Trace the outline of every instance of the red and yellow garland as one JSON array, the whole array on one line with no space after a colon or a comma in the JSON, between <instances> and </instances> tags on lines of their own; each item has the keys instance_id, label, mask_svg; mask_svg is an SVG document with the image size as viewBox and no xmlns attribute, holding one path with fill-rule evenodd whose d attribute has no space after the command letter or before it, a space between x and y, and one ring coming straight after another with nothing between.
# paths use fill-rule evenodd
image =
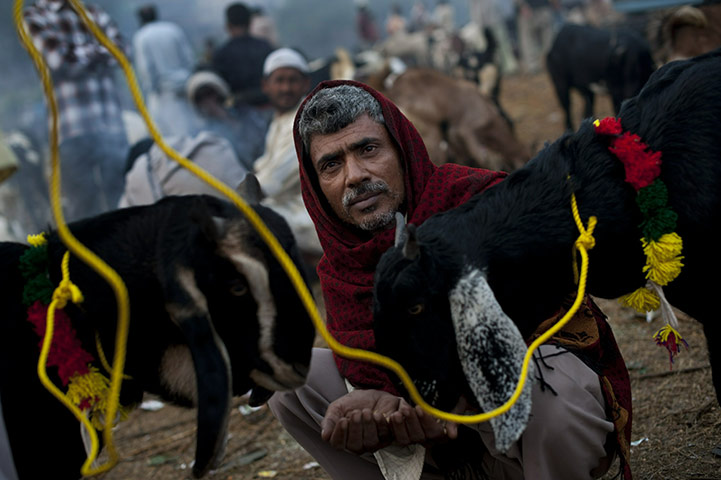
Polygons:
<instances>
[{"instance_id":1,"label":"red and yellow garland","mask_svg":"<svg viewBox=\"0 0 721 480\"><path fill-rule=\"evenodd\" d=\"M54 324L52 341L46 365L58 367L57 372L63 386L67 388L66 397L90 418L95 428L102 430L106 424L103 417L109 392L109 380L92 365L94 358L91 354L84 350L76 335L69 318L63 310L64 304L59 304L54 313ZM27 237L32 247L24 252L20 259L20 269L25 282L23 293L23 303L28 306L28 321L33 324L35 332L40 336L40 347L46 334L48 309L54 294L47 270L48 262L46 240L42 234ZM70 295L75 303L82 302L82 295L77 287L68 281L66 287L71 290ZM127 418L127 409L119 408L121 420Z\"/></svg>"},{"instance_id":2,"label":"red and yellow garland","mask_svg":"<svg viewBox=\"0 0 721 480\"><path fill-rule=\"evenodd\" d=\"M654 152L635 134L624 132L620 120L612 117L594 121L595 133L611 137L609 150L617 156L624 166L627 182L632 185L637 192L636 200L644 218L640 226L643 234L641 242L646 259L646 264L642 270L646 273L647 285L619 299L623 305L631 307L640 312L648 312L661 308L662 315L668 323L654 335L657 344L666 348L669 352L670 364L675 356L680 352L681 344L688 345L674 327L678 327L678 322L669 303L665 299L662 288L675 279L679 274L683 266L681 253L683 245L681 237L676 233L677 214L668 206L668 189L659 177L661 172L661 152Z\"/></svg>"}]
</instances>

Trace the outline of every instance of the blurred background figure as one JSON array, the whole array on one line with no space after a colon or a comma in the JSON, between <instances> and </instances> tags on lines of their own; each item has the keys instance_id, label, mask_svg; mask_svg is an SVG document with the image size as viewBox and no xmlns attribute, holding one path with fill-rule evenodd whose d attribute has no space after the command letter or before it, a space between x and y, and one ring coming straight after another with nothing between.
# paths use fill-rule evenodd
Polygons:
<instances>
[{"instance_id":1,"label":"blurred background figure","mask_svg":"<svg viewBox=\"0 0 721 480\"><path fill-rule=\"evenodd\" d=\"M66 0L38 0L24 11L24 18L34 45L42 54L51 72L59 113L60 155L62 170L62 198L65 220L71 221L90 216L115 208L123 187L123 172L128 143L122 119L121 106L113 76L116 63L111 55L82 24L80 19ZM112 42L121 49L127 50L125 42L117 27L108 14L97 6L87 5L87 11L91 18Z\"/></svg>"},{"instance_id":2,"label":"blurred background figure","mask_svg":"<svg viewBox=\"0 0 721 480\"><path fill-rule=\"evenodd\" d=\"M211 71L200 71L193 74L189 79L186 86L186 93L188 100L194 107L200 120L200 130L213 132L227 139L232 145L239 162L247 170L252 170L254 160L262 154L264 146L264 139L268 126L269 118L268 113L244 104L233 106L229 102L231 93L228 85L220 76Z\"/></svg>"},{"instance_id":3,"label":"blurred background figure","mask_svg":"<svg viewBox=\"0 0 721 480\"><path fill-rule=\"evenodd\" d=\"M375 17L370 9L367 0L358 0L356 4L356 27L358 35L358 49L362 51L372 47L379 39L379 35L376 23Z\"/></svg>"},{"instance_id":4,"label":"blurred background figure","mask_svg":"<svg viewBox=\"0 0 721 480\"><path fill-rule=\"evenodd\" d=\"M406 20L402 11L402 7L398 3L394 3L391 7L391 10L386 20L385 27L386 33L389 37L397 33L404 33L407 31L406 24Z\"/></svg>"},{"instance_id":5,"label":"blurred background figure","mask_svg":"<svg viewBox=\"0 0 721 480\"><path fill-rule=\"evenodd\" d=\"M429 21L429 15L423 0L416 0L410 10L409 18L408 31L411 32L424 31Z\"/></svg>"},{"instance_id":6,"label":"blurred background figure","mask_svg":"<svg viewBox=\"0 0 721 480\"><path fill-rule=\"evenodd\" d=\"M250 35L259 38L266 40L269 44L275 48L279 44L275 21L262 7L256 6L251 9Z\"/></svg>"},{"instance_id":7,"label":"blurred background figure","mask_svg":"<svg viewBox=\"0 0 721 480\"><path fill-rule=\"evenodd\" d=\"M543 67L543 59L550 48L554 35L554 13L557 9L557 0L517 0L519 9L518 23L519 46L523 72L529 74L538 73Z\"/></svg>"},{"instance_id":8,"label":"blurred background figure","mask_svg":"<svg viewBox=\"0 0 721 480\"><path fill-rule=\"evenodd\" d=\"M506 21L507 15L513 16L514 12L512 3L506 0L469 0L469 10L471 21L478 26L481 31L488 29L493 36L497 44L497 54L502 73L507 74L514 73L518 68L518 63L514 53L510 35L508 31Z\"/></svg>"},{"instance_id":9,"label":"blurred background figure","mask_svg":"<svg viewBox=\"0 0 721 480\"><path fill-rule=\"evenodd\" d=\"M180 135L192 133L198 128L192 110L185 97L185 84L193 70L196 61L190 42L179 26L171 22L159 20L155 5L149 4L137 9L137 17L141 26L132 39L134 57L138 78L145 94L150 115L163 135Z\"/></svg>"},{"instance_id":10,"label":"blurred background figure","mask_svg":"<svg viewBox=\"0 0 721 480\"><path fill-rule=\"evenodd\" d=\"M0 134L0 177L11 173L0 185L0 239L25 242L28 234L35 234L47 229L52 220L49 201L48 184L46 179L45 164L46 153L39 142L28 130L14 129Z\"/></svg>"},{"instance_id":11,"label":"blurred background figure","mask_svg":"<svg viewBox=\"0 0 721 480\"><path fill-rule=\"evenodd\" d=\"M155 143L146 151L139 151L137 158L131 159L132 166L126 175L124 192L118 204L119 208L156 203L161 198L172 195L206 194L226 199L224 195L165 154ZM166 139L168 145L184 157L195 163L231 188L236 189L245 178L247 171L240 163L231 144L227 139L212 132L204 131L192 136L171 137Z\"/></svg>"},{"instance_id":12,"label":"blurred background figure","mask_svg":"<svg viewBox=\"0 0 721 480\"><path fill-rule=\"evenodd\" d=\"M273 49L272 45L266 40L252 36L250 32L251 11L244 3L232 3L225 10L226 26L229 39L216 50L213 59L213 68L229 86L232 94L234 105L244 104L259 108L267 104L267 99L260 88L262 76L263 63L265 58Z\"/></svg>"},{"instance_id":13,"label":"blurred background figure","mask_svg":"<svg viewBox=\"0 0 721 480\"><path fill-rule=\"evenodd\" d=\"M300 250L305 262L309 266L308 273L313 274L316 265L322 254L315 227L305 207L301 194L299 167L293 138L293 122L300 103L310 89L309 67L305 58L297 51L289 48L281 48L272 52L264 61L262 88L268 97L273 108L273 118L266 137L264 154L255 162L254 169L265 198L261 203L273 209L285 218L296 238Z\"/></svg>"},{"instance_id":14,"label":"blurred background figure","mask_svg":"<svg viewBox=\"0 0 721 480\"><path fill-rule=\"evenodd\" d=\"M438 0L432 14L433 22L437 28L441 29L449 34L455 32L455 10L452 4L447 0Z\"/></svg>"}]
</instances>

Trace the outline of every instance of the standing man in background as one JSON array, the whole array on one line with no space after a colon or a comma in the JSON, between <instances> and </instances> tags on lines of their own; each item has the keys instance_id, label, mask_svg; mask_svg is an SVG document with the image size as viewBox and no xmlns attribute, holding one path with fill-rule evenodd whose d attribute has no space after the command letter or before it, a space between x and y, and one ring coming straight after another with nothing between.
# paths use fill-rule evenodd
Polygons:
<instances>
[{"instance_id":1,"label":"standing man in background","mask_svg":"<svg viewBox=\"0 0 721 480\"><path fill-rule=\"evenodd\" d=\"M140 7L136 12L141 27L133 36L133 50L139 81L147 99L149 112L163 135L170 135L174 136L194 133L198 126L190 106L185 97L185 85L194 68L195 58L189 40L179 26L171 22L158 20L156 7L152 4Z\"/></svg>"},{"instance_id":2,"label":"standing man in background","mask_svg":"<svg viewBox=\"0 0 721 480\"><path fill-rule=\"evenodd\" d=\"M554 13L558 8L558 0L517 0L519 12L517 21L520 53L524 74L537 74L544 66L544 59L551 46L554 36Z\"/></svg>"},{"instance_id":3,"label":"standing man in background","mask_svg":"<svg viewBox=\"0 0 721 480\"><path fill-rule=\"evenodd\" d=\"M261 90L263 63L266 57L273 49L270 43L263 39L254 37L250 33L251 11L244 3L233 3L226 8L226 28L230 38L215 52L212 64L213 68L228 84L234 97L234 104L240 103L260 107L267 103L267 98Z\"/></svg>"},{"instance_id":4,"label":"standing man in background","mask_svg":"<svg viewBox=\"0 0 721 480\"><path fill-rule=\"evenodd\" d=\"M128 149L128 142L122 119L121 105L114 79L115 59L86 28L67 0L38 0L24 11L24 19L35 47L41 52L51 73L59 112L59 152L62 170L63 208L67 222L99 214L115 208L123 190L125 157ZM87 5L86 10L93 21L119 49L128 50L119 30L108 14L97 6Z\"/></svg>"}]
</instances>

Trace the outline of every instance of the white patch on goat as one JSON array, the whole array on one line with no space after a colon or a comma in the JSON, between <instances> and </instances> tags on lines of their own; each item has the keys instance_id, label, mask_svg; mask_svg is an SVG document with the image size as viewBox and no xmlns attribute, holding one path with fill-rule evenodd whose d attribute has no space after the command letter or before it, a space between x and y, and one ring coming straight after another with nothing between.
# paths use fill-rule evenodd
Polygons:
<instances>
[{"instance_id":1,"label":"white patch on goat","mask_svg":"<svg viewBox=\"0 0 721 480\"><path fill-rule=\"evenodd\" d=\"M466 273L449 293L451 312L456 335L458 354L468 383L483 411L487 412L504 404L512 395L517 385L527 347L517 327L500 307L483 273L475 268ZM531 385L533 376L531 363L524 388L518 400L506 413L490 420L494 433L497 448L504 453L521 436L527 424L531 408ZM493 351L499 356L491 356Z\"/></svg>"},{"instance_id":2,"label":"white patch on goat","mask_svg":"<svg viewBox=\"0 0 721 480\"><path fill-rule=\"evenodd\" d=\"M192 300L189 304L181 305L171 303L166 305L166 309L175 323L179 325L186 321L190 321L199 317L207 319L209 327L211 331L214 344L221 355L230 375L231 367L229 356L222 340L218 335L212 323L208 309L206 297L198 287L192 270L187 267L179 265L176 270L176 278L180 286ZM181 368L176 372L173 371L178 368L171 363L161 363L161 378L168 378L173 379L173 383L167 385L187 386L188 382L179 380L180 375L189 376L186 370ZM188 354L191 363L189 368L192 372L192 383L193 397L187 397L197 399L197 389L194 366L192 362L192 357L188 348ZM184 390L172 390L184 394ZM166 372L166 365L171 370Z\"/></svg>"},{"instance_id":3,"label":"white patch on goat","mask_svg":"<svg viewBox=\"0 0 721 480\"><path fill-rule=\"evenodd\" d=\"M274 342L274 331L277 312L273 295L271 291L268 270L264 263L250 255L240 249L238 245L227 242L223 244L224 252L240 273L244 275L248 282L252 294L258 306L257 312L260 334L258 341L259 352L262 359L269 364L273 371L273 377L254 369L250 374L251 378L262 386L275 390L283 390L297 387L303 384L305 379L294 370L292 366L277 356L273 348Z\"/></svg>"},{"instance_id":4,"label":"white patch on goat","mask_svg":"<svg viewBox=\"0 0 721 480\"><path fill-rule=\"evenodd\" d=\"M163 354L160 364L160 381L168 390L187 400L192 401L193 405L197 405L197 385L194 365L190 349L184 345L169 347Z\"/></svg>"}]
</instances>

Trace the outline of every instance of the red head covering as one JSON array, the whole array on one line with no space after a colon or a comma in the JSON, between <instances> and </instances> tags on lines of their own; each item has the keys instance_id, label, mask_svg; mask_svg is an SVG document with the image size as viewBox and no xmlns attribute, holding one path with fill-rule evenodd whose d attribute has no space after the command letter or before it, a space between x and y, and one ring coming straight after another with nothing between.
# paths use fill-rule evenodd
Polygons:
<instances>
[{"instance_id":1,"label":"red head covering","mask_svg":"<svg viewBox=\"0 0 721 480\"><path fill-rule=\"evenodd\" d=\"M341 344L368 350L375 350L375 341L372 326L372 292L375 269L381 255L394 244L394 229L382 231L369 239L360 237L356 231L343 222L333 213L320 190L314 168L300 138L298 122L308 100L320 90L341 85L352 85L364 89L379 101L389 134L398 146L405 176L406 214L407 222L418 225L435 213L447 210L465 202L473 195L498 182L504 177L504 173L450 164L437 167L430 160L422 140L415 128L396 106L378 92L363 84L351 81L330 81L319 84L300 106L294 125L294 139L300 163L301 189L306 207L315 224L324 253L317 269L324 295L328 330ZM335 356L340 373L356 387L381 389L396 393L386 372L370 364L349 360Z\"/></svg>"}]
</instances>

